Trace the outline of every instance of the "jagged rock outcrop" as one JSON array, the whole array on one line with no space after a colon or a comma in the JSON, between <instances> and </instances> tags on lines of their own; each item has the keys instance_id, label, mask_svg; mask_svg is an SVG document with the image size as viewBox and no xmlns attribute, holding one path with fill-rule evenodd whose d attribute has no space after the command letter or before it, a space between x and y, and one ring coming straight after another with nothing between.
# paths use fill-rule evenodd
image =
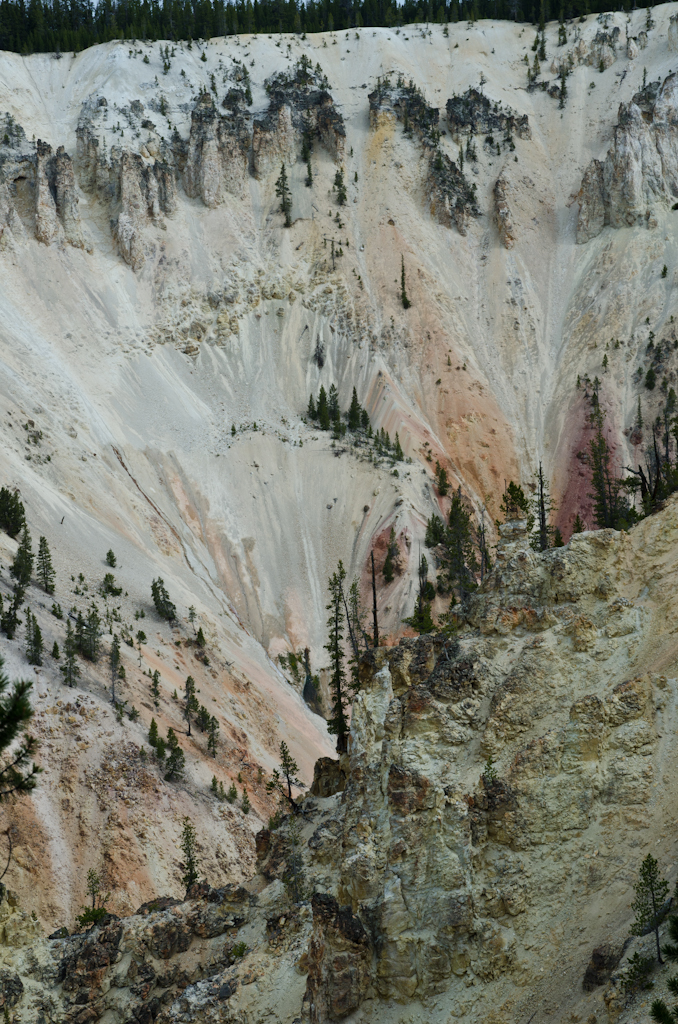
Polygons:
<instances>
[{"instance_id":1,"label":"jagged rock outcrop","mask_svg":"<svg viewBox=\"0 0 678 1024\"><path fill-rule=\"evenodd\" d=\"M372 988L372 951L370 939L360 919L352 913L350 906L340 907L335 898L329 895L317 893L312 897L313 929L308 952L309 972L304 1002L307 1018L312 1024L320 1024L344 1018L359 1007Z\"/></svg>"},{"instance_id":2,"label":"jagged rock outcrop","mask_svg":"<svg viewBox=\"0 0 678 1024\"><path fill-rule=\"evenodd\" d=\"M591 41L581 36L577 38L572 48L554 57L549 69L554 74L559 76L564 69L568 74L575 66L586 65L591 66L599 70L607 70L617 59L620 51L633 60L639 51L647 46L647 33L641 30L636 36L626 36L622 38L620 26L615 26L611 29L605 27L599 28ZM609 20L609 15L602 15L603 19Z\"/></svg>"},{"instance_id":3,"label":"jagged rock outcrop","mask_svg":"<svg viewBox=\"0 0 678 1024\"><path fill-rule=\"evenodd\" d=\"M55 185L57 213L61 222L66 240L75 247L81 248L85 245L78 208L77 190L73 162L69 155L61 145L57 150L55 158Z\"/></svg>"},{"instance_id":4,"label":"jagged rock outcrop","mask_svg":"<svg viewBox=\"0 0 678 1024\"><path fill-rule=\"evenodd\" d=\"M361 665L362 688L354 703L348 758L348 776L340 807L308 843L312 860L335 864L340 878L329 914L318 908L306 1000L318 1021L333 1018L327 989L323 1008L319 995L335 954L333 922L340 906L360 921L367 935L363 945L345 942L340 955L359 959L362 981L353 994L374 986L380 998L402 1001L455 989L447 998L469 1010L490 990L469 983L514 977L530 988L518 952L528 932L554 926L554 912L547 891L567 884L559 866L562 843L572 844L569 864L590 830L598 837L600 821L616 822L608 838L650 812L656 774L652 760L658 749L657 710L667 705L665 678L625 674L625 647L638 628L638 613L619 590L630 568L629 538L612 530L575 535L567 547L540 554L530 548L524 520L502 525L496 568L470 602L466 624L476 631L453 642L439 635L401 641L398 647L370 652ZM613 864L600 862L584 888L569 893L573 904L558 915L561 930L594 891L615 873ZM600 948L588 976L591 987L605 982L621 956L620 949ZM506 661L480 637L505 637L513 652ZM549 882L531 851L540 848L548 861ZM478 750L475 771L467 767L471 750Z\"/></svg>"},{"instance_id":5,"label":"jagged rock outcrop","mask_svg":"<svg viewBox=\"0 0 678 1024\"><path fill-rule=\"evenodd\" d=\"M220 116L209 93L202 93L191 113L191 126L183 172L184 189L190 198L201 198L206 206L214 208L222 201L224 191L240 195L246 178L251 132L248 112L242 112L238 104L231 106L229 117Z\"/></svg>"},{"instance_id":6,"label":"jagged rock outcrop","mask_svg":"<svg viewBox=\"0 0 678 1024\"><path fill-rule=\"evenodd\" d=\"M613 144L603 162L593 161L586 170L579 193L580 210L576 240L581 244L598 234L606 224L616 228L638 225L657 226L653 208L658 202L673 203L678 197L678 75L672 74L665 79L659 89L655 83L633 97L632 102L620 104Z\"/></svg>"},{"instance_id":7,"label":"jagged rock outcrop","mask_svg":"<svg viewBox=\"0 0 678 1024\"><path fill-rule=\"evenodd\" d=\"M76 1024L93 1024L102 1019L149 1024L154 1021L212 1020L209 1009L221 1007L238 989L238 970L232 966L238 959L229 953L234 943L223 938L248 922L257 901L247 890L233 886L213 890L204 883L192 887L185 901L161 899L141 907L137 913L123 920L110 913L85 933L77 934L40 939L37 921L29 934L24 927L8 934L10 921L27 916L9 905L7 892L0 904L0 918L4 927L2 945L16 947L16 970L0 969L0 997L5 1005L16 1008L22 1020L67 1020ZM48 1006L49 1015L40 1016Z\"/></svg>"},{"instance_id":8,"label":"jagged rock outcrop","mask_svg":"<svg viewBox=\"0 0 678 1024\"><path fill-rule=\"evenodd\" d=\"M438 140L439 110L427 103L421 91L411 81L407 85L400 76L395 87L391 85L389 77L379 81L377 89L368 94L370 125L373 131L384 118L400 121L408 133L415 133L424 146L435 148Z\"/></svg>"},{"instance_id":9,"label":"jagged rock outcrop","mask_svg":"<svg viewBox=\"0 0 678 1024\"><path fill-rule=\"evenodd\" d=\"M174 154L168 145L149 136L140 154L116 146L112 148L108 157L100 148L93 121L93 111L99 109L98 104L88 104L83 110L77 130L77 165L80 184L84 191L93 193L107 208L122 258L136 271L146 262L149 244L145 237L145 229L163 214L171 216L176 208L176 172Z\"/></svg>"},{"instance_id":10,"label":"jagged rock outcrop","mask_svg":"<svg viewBox=\"0 0 678 1024\"><path fill-rule=\"evenodd\" d=\"M577 198L579 202L579 213L577 225L577 243L582 244L599 235L605 225L606 214L603 166L600 161L594 159L588 166L585 172Z\"/></svg>"},{"instance_id":11,"label":"jagged rock outcrop","mask_svg":"<svg viewBox=\"0 0 678 1024\"><path fill-rule=\"evenodd\" d=\"M492 101L480 91L470 87L462 96L454 96L447 100L446 108L447 120L450 132L456 140L470 136L499 134L508 140L514 134L523 139L531 139L531 131L527 115L518 116L510 108L505 109L501 103Z\"/></svg>"},{"instance_id":12,"label":"jagged rock outcrop","mask_svg":"<svg viewBox=\"0 0 678 1024\"><path fill-rule=\"evenodd\" d=\"M24 133L15 122L6 123L7 132L0 123L0 136L3 140L0 146L0 239L6 230L16 238L25 235L22 218L34 233L37 240L48 245L61 239L77 247L84 245L78 209L78 201L72 162L64 147L59 147L55 156L50 145L39 139L34 145L26 142Z\"/></svg>"},{"instance_id":13,"label":"jagged rock outcrop","mask_svg":"<svg viewBox=\"0 0 678 1024\"><path fill-rule=\"evenodd\" d=\"M317 138L336 162L341 162L344 155L346 133L343 119L327 89L328 81L318 68L314 71L308 61L301 60L289 73L278 73L267 80L266 87L270 100L265 117L254 120L252 136L252 170L256 177L262 177L279 169L282 162L294 163L300 154L303 134L307 133L311 142Z\"/></svg>"},{"instance_id":14,"label":"jagged rock outcrop","mask_svg":"<svg viewBox=\"0 0 678 1024\"><path fill-rule=\"evenodd\" d=\"M668 47L671 52L678 52L678 15L675 14L671 16L668 31Z\"/></svg>"},{"instance_id":15,"label":"jagged rock outcrop","mask_svg":"<svg viewBox=\"0 0 678 1024\"><path fill-rule=\"evenodd\" d=\"M477 204L475 184L471 185L458 165L439 149L430 157L427 184L429 191L429 207L432 215L448 227L454 223L460 235L466 236L469 217L478 217L480 212Z\"/></svg>"},{"instance_id":16,"label":"jagged rock outcrop","mask_svg":"<svg viewBox=\"0 0 678 1024\"><path fill-rule=\"evenodd\" d=\"M510 208L507 199L508 183L503 174L497 179L493 190L495 219L500 239L503 245L507 249L513 248L515 241L514 228Z\"/></svg>"},{"instance_id":17,"label":"jagged rock outcrop","mask_svg":"<svg viewBox=\"0 0 678 1024\"><path fill-rule=\"evenodd\" d=\"M57 220L56 205L53 193L55 186L53 174L52 147L38 139L36 150L36 197L35 230L37 240L49 245L57 235Z\"/></svg>"}]
</instances>

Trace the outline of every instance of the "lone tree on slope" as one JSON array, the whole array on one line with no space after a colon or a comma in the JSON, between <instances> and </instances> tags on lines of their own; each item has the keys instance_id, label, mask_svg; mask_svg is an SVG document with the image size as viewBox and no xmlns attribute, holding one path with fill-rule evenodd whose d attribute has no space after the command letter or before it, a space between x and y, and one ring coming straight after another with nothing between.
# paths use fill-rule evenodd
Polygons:
<instances>
[{"instance_id":1,"label":"lone tree on slope","mask_svg":"<svg viewBox=\"0 0 678 1024\"><path fill-rule=\"evenodd\" d=\"M292 201L285 164L283 162L281 166L281 172L276 182L275 190L277 196L280 200L280 212L285 216L285 227L290 228L292 223L291 218Z\"/></svg>"},{"instance_id":2,"label":"lone tree on slope","mask_svg":"<svg viewBox=\"0 0 678 1024\"><path fill-rule=\"evenodd\" d=\"M280 768L273 771L272 778L267 784L267 792L277 791L288 800L294 812L298 813L298 805L292 795L292 786L303 787L303 783L296 776L298 765L291 755L286 743L282 741L280 745Z\"/></svg>"}]
</instances>

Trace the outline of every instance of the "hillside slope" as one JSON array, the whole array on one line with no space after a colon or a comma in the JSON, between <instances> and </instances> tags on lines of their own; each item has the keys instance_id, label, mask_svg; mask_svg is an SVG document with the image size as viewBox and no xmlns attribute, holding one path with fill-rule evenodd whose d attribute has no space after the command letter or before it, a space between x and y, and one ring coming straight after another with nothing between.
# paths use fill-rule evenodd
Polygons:
<instances>
[{"instance_id":1,"label":"hillside slope","mask_svg":"<svg viewBox=\"0 0 678 1024\"><path fill-rule=\"evenodd\" d=\"M413 605L426 519L448 506L433 484L436 460L493 523L506 479L528 480L543 461L567 539L577 510L591 524L588 478L577 454L586 438L587 398L576 379L599 376L619 466L642 457L643 431L634 429L640 395L646 424L654 420L675 377L676 231L672 206L678 194L675 3L641 11L573 23L561 47L556 24L549 25L537 88L528 90L525 59L534 67L533 29L505 23L363 30L312 37L234 37L196 44L113 43L73 55L0 55L0 483L20 489L34 540L45 534L54 553L60 605L85 610L93 596L116 621L147 634L140 658L123 645L127 679L119 694L142 714L137 723L113 723L107 665L84 666L80 690L64 693L58 664L48 657L36 674L43 763L51 769L35 798L9 812L25 852L10 881L47 926L71 922L84 894L84 870L107 851L116 909L123 911L179 882L178 857L171 856L184 813L199 817L210 853L215 882L240 881L253 869L253 834L274 808L263 783L285 738L309 784L316 758L333 753L334 742L275 658L308 647L314 674L326 664L326 581L340 559L366 585L370 550L381 564L391 526L397 533L400 573L379 594L382 629L395 633ZM222 730L214 767L203 735L183 739L190 767L182 794L128 751L144 806L112 816L89 771L114 777L123 800L136 799L112 767L124 742L142 746L154 709L145 672L159 669L162 681L160 729L183 728L173 695L190 671ZM337 440L306 418L308 399L335 384L345 412L354 387L374 429L398 436L405 456L399 461L349 433ZM249 817L211 799L211 774L247 787L255 809ZM50 615L51 600L32 586L28 599L48 641L63 645L65 622ZM160 575L178 608L179 626L173 631L154 615L149 586ZM11 675L27 674L22 631L2 645ZM119 600L98 597L109 547L116 552ZM292 226L285 229L275 189L283 162L290 180ZM209 666L197 659L187 615L193 605L206 635ZM312 135L312 188L302 156L304 131ZM641 384L651 360L660 380L653 392ZM334 181L342 167L348 202L339 206ZM13 557L15 543L0 535L2 567ZM558 76L563 61L570 69L562 108ZM410 308L400 301L403 265Z\"/></svg>"}]
</instances>

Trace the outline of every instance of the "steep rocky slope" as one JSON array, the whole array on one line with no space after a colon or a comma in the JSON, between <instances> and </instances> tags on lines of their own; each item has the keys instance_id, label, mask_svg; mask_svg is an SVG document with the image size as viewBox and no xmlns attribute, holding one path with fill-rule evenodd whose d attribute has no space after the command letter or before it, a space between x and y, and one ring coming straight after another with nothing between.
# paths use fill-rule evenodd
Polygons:
<instances>
[{"instance_id":1,"label":"steep rocky slope","mask_svg":"<svg viewBox=\"0 0 678 1024\"><path fill-rule=\"evenodd\" d=\"M255 836L275 807L264 785L286 739L308 785L316 759L334 752L324 721L302 698L303 679L281 671L278 655L308 649L314 674L326 664L326 580L340 559L365 585L370 550L381 565L391 527L397 532L399 573L378 592L382 628L395 634L412 607L426 518L448 507L432 483L436 460L493 521L505 479L529 480L540 459L551 481L566 539L576 510L591 524L588 474L577 455L586 439L587 396L576 379L599 376L618 465L636 464L648 439L636 422L638 399L650 424L675 381L676 6L577 21L560 47L556 24L546 27L547 60L528 88L533 30L505 23L369 30L308 38L240 37L195 44L115 43L73 55L0 55L0 483L20 489L34 538L46 535L57 565L56 599L66 611L97 601L110 629L145 630L142 650L122 645L126 679L118 694L141 713L137 722L114 719L107 664L85 665L78 688L64 691L57 661L29 670L21 632L2 647L11 676L33 674L43 777L34 797L4 809L0 829L13 828L15 854L6 881L46 931L72 922L83 900L86 868L104 866L114 912L125 915L160 894L181 895L178 837L184 814L198 822L204 871L215 888L245 882L255 869ZM473 608L470 632L450 662L434 644L397 648L377 656L356 709L347 798L324 796L308 818L319 831L309 869L350 914L319 904L295 921L295 957L314 928L306 1012L332 1001L323 953L356 936L356 998L442 1000L439 1013L485 1014L510 998L510 986L541 993L539 947L567 973L544 981L547 1005L564 1006L591 948L605 938L585 897L589 859L611 898L612 933L625 926L627 895L651 807L655 844L667 817L657 763L670 756L651 723L651 708L672 700L669 603L672 506L631 534L576 537L564 554L506 556ZM163 731L184 728L174 694L190 673L221 728L217 758L208 757L205 734L179 737L189 762L186 783L171 783L142 752L152 715ZM397 462L349 435L335 442L305 417L309 395L334 384L346 411L354 385L375 429L398 435L406 458ZM269 984L271 1012L292 1020L300 1008L306 977L284 958ZM65 622L50 614L51 599L32 585L27 597L48 642L63 645ZM173 630L152 611L150 582L163 577L179 612ZM250 815L210 794L211 776L252 798ZM289 175L293 224L285 230L274 188L283 162ZM410 816L439 857L430 869L411 852ZM116 550L118 598L100 594L108 548ZM500 786L477 782L488 753L500 762ZM16 544L0 533L3 597ZM195 644L187 610L193 606L206 636L207 662ZM614 848L610 829L623 833L621 866L601 851ZM160 707L151 703L149 671L161 673ZM290 991L289 1018L274 1002L280 985ZM339 206L334 181L343 168L348 203ZM652 363L660 385L648 392L641 380ZM310 143L313 184L306 186L305 140ZM561 878L563 897L548 892L547 878ZM247 1011L229 996L218 1013ZM504 1019L533 1012L517 1000ZM401 259L411 307L401 303Z\"/></svg>"},{"instance_id":2,"label":"steep rocky slope","mask_svg":"<svg viewBox=\"0 0 678 1024\"><path fill-rule=\"evenodd\" d=\"M673 883L677 648L671 620L678 548L678 499L628 535L609 531L579 534L566 548L539 555L528 549L522 522L503 527L496 569L481 589L456 640L425 636L372 652L361 665L362 689L355 703L343 784L328 762L319 763L312 796L305 799L298 842L308 887L316 893L294 907L280 880L291 853L290 819L257 837L258 870L242 887L196 885L185 901L152 902L121 922L110 918L89 935L45 940L12 896L0 905L3 994L14 1007L15 1020L145 1022L338 1020L519 1021L523 1020L649 1022L647 997L623 991L629 956L648 947L649 938L629 940L630 896L640 860L651 850ZM666 972L657 972L654 994L665 991ZM599 950L597 972L587 970L593 949Z\"/></svg>"}]
</instances>

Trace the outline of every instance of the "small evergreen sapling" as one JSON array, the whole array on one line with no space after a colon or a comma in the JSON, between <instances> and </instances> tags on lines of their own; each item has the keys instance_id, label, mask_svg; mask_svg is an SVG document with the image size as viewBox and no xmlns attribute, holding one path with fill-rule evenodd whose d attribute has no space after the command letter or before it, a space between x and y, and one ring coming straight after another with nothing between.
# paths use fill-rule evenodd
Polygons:
<instances>
[{"instance_id":1,"label":"small evergreen sapling","mask_svg":"<svg viewBox=\"0 0 678 1024\"><path fill-rule=\"evenodd\" d=\"M244 786L241 807L242 813L247 815L251 809L251 805L249 799L246 786L245 788Z\"/></svg>"},{"instance_id":2,"label":"small evergreen sapling","mask_svg":"<svg viewBox=\"0 0 678 1024\"><path fill-rule=\"evenodd\" d=\"M117 560L115 555L112 549L109 549L106 555L105 561L108 566L115 568L117 564Z\"/></svg>"},{"instance_id":3,"label":"small evergreen sapling","mask_svg":"<svg viewBox=\"0 0 678 1024\"><path fill-rule=\"evenodd\" d=\"M80 927L96 924L108 913L106 905L111 896L110 892L104 895L101 883L101 877L94 869L90 868L87 875L87 885L86 894L91 900L91 906L83 905L83 913L76 918Z\"/></svg>"}]
</instances>

